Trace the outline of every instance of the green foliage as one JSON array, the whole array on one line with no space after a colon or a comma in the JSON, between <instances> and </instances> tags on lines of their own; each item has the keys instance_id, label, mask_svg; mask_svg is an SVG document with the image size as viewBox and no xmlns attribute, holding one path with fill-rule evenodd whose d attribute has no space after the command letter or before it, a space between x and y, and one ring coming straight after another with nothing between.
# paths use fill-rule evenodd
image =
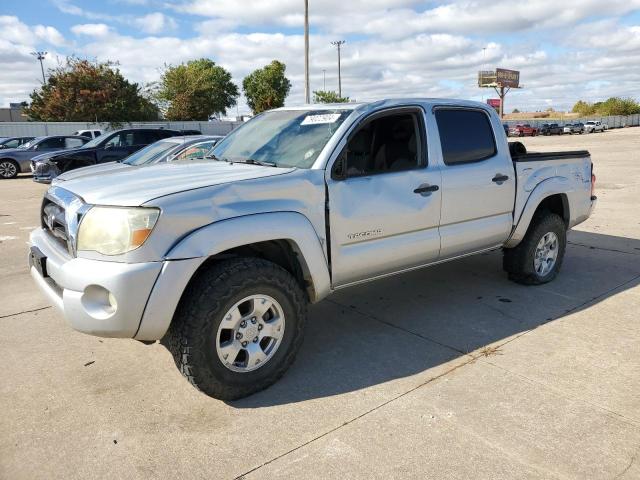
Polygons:
<instances>
[{"instance_id":1,"label":"green foliage","mask_svg":"<svg viewBox=\"0 0 640 480\"><path fill-rule=\"evenodd\" d=\"M349 97L340 97L337 92L333 91L324 91L320 90L318 91L314 91L313 94L314 95L313 100L314 103L347 103L350 101Z\"/></svg>"},{"instance_id":2,"label":"green foliage","mask_svg":"<svg viewBox=\"0 0 640 480\"><path fill-rule=\"evenodd\" d=\"M589 103L582 101L578 101L573 108L571 112L578 113L582 116L599 115L599 116L622 115L631 115L640 113L640 104L633 99L629 98L612 97L603 102Z\"/></svg>"},{"instance_id":3,"label":"green foliage","mask_svg":"<svg viewBox=\"0 0 640 480\"><path fill-rule=\"evenodd\" d=\"M238 87L234 84L230 73L209 59L202 58L175 66L168 66L163 73L159 83L155 85L154 97L161 106L167 120L207 120L211 114L224 114L227 109L235 105L239 94Z\"/></svg>"},{"instance_id":4,"label":"green foliage","mask_svg":"<svg viewBox=\"0 0 640 480\"><path fill-rule=\"evenodd\" d=\"M156 120L159 115L158 108L148 99L142 96L138 84L126 80L112 62L96 63L69 56L64 64L50 70L47 82L40 88L31 92L31 102L24 112L34 121L67 121L106 122L117 123L133 121Z\"/></svg>"},{"instance_id":5,"label":"green foliage","mask_svg":"<svg viewBox=\"0 0 640 480\"><path fill-rule=\"evenodd\" d=\"M282 107L291 87L291 83L285 76L286 64L275 60L268 65L260 69L254 71L243 79L243 90L249 106L255 115L269 109Z\"/></svg>"},{"instance_id":6,"label":"green foliage","mask_svg":"<svg viewBox=\"0 0 640 480\"><path fill-rule=\"evenodd\" d=\"M520 110L516 108L514 108L512 113L520 113Z\"/></svg>"}]
</instances>

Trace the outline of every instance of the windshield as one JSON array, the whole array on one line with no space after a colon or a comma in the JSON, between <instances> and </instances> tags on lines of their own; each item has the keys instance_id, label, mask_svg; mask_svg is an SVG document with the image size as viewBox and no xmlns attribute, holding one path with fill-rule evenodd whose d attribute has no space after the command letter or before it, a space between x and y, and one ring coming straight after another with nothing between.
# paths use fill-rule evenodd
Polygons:
<instances>
[{"instance_id":1,"label":"windshield","mask_svg":"<svg viewBox=\"0 0 640 480\"><path fill-rule=\"evenodd\" d=\"M37 137L17 147L19 149L27 149L35 145L41 141L44 137Z\"/></svg>"},{"instance_id":2,"label":"windshield","mask_svg":"<svg viewBox=\"0 0 640 480\"><path fill-rule=\"evenodd\" d=\"M326 144L346 118L351 114L351 110L326 109L328 110L282 110L270 111L255 117L233 132L218 144L209 154L221 160L236 161L240 162L250 160L269 163L276 166L287 167L310 168Z\"/></svg>"},{"instance_id":3,"label":"windshield","mask_svg":"<svg viewBox=\"0 0 640 480\"><path fill-rule=\"evenodd\" d=\"M122 163L130 165L141 165L151 163L159 159L180 144L173 141L158 141L139 150L125 159Z\"/></svg>"},{"instance_id":4,"label":"windshield","mask_svg":"<svg viewBox=\"0 0 640 480\"><path fill-rule=\"evenodd\" d=\"M91 148L99 146L100 143L113 133L114 132L109 132L107 133L101 134L101 135L86 143L84 146L85 147Z\"/></svg>"}]
</instances>

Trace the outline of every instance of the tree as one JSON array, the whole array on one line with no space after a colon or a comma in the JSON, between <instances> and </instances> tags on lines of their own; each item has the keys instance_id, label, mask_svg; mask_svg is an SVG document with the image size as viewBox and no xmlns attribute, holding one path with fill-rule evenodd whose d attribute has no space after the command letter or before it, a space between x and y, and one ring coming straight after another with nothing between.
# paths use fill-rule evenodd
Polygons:
<instances>
[{"instance_id":1,"label":"tree","mask_svg":"<svg viewBox=\"0 0 640 480\"><path fill-rule=\"evenodd\" d=\"M512 113L516 113L514 114L520 113L519 109L515 108Z\"/></svg>"},{"instance_id":2,"label":"tree","mask_svg":"<svg viewBox=\"0 0 640 480\"><path fill-rule=\"evenodd\" d=\"M203 58L185 63L176 66L167 66L158 84L154 86L154 97L160 104L166 118L170 120L207 120L213 114L224 114L227 109L235 105L239 94L237 86L233 83L231 74L222 67L215 64L212 60Z\"/></svg>"},{"instance_id":3,"label":"tree","mask_svg":"<svg viewBox=\"0 0 640 480\"><path fill-rule=\"evenodd\" d=\"M255 115L269 109L282 107L291 87L291 83L285 76L286 65L274 59L269 65L254 71L243 79L243 90L249 106Z\"/></svg>"},{"instance_id":4,"label":"tree","mask_svg":"<svg viewBox=\"0 0 640 480\"><path fill-rule=\"evenodd\" d=\"M314 91L313 94L314 95L313 100L314 103L347 103L350 101L349 97L340 97L337 92L333 91L326 91L320 90L318 91Z\"/></svg>"},{"instance_id":5,"label":"tree","mask_svg":"<svg viewBox=\"0 0 640 480\"><path fill-rule=\"evenodd\" d=\"M157 119L159 115L158 107L142 96L138 84L127 81L122 75L113 62L92 62L69 56L63 64L54 69L50 69L48 79L42 87L33 91L30 96L31 102L24 112L34 121L96 121L116 123Z\"/></svg>"},{"instance_id":6,"label":"tree","mask_svg":"<svg viewBox=\"0 0 640 480\"><path fill-rule=\"evenodd\" d=\"M612 97L603 102L589 103L579 100L574 106L572 110L574 113L578 113L582 116L597 115L605 116L614 115L630 115L640 113L640 104L633 99L629 98Z\"/></svg>"}]
</instances>

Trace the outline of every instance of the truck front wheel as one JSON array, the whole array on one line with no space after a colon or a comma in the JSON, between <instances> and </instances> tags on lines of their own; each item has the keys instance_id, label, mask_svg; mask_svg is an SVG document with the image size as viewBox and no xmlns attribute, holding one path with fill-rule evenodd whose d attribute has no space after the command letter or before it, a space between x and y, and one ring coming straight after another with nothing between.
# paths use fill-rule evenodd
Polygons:
<instances>
[{"instance_id":1,"label":"truck front wheel","mask_svg":"<svg viewBox=\"0 0 640 480\"><path fill-rule=\"evenodd\" d=\"M540 285L551 281L557 276L562 264L566 248L566 226L563 220L559 215L546 211L541 211L535 215L523 240L514 248L504 250L503 265L504 270L509 274L509 279L517 283L528 285Z\"/></svg>"},{"instance_id":2,"label":"truck front wheel","mask_svg":"<svg viewBox=\"0 0 640 480\"><path fill-rule=\"evenodd\" d=\"M172 353L177 367L192 385L209 396L223 400L239 399L266 388L278 380L293 362L302 341L306 318L307 302L306 296L296 279L288 272L274 263L258 258L237 258L221 261L198 273L186 289L174 316L170 330L162 341Z\"/></svg>"}]
</instances>

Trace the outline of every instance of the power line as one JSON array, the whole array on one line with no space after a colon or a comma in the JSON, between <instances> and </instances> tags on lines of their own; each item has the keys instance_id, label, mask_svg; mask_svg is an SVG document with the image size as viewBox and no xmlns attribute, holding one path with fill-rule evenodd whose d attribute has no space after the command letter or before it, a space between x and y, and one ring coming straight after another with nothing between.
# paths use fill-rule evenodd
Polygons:
<instances>
[{"instance_id":1,"label":"power line","mask_svg":"<svg viewBox=\"0 0 640 480\"><path fill-rule=\"evenodd\" d=\"M341 47L347 42L344 40L340 40L338 41L334 41L330 43L335 46L336 46L338 53L338 96L342 98L341 89Z\"/></svg>"},{"instance_id":2,"label":"power line","mask_svg":"<svg viewBox=\"0 0 640 480\"><path fill-rule=\"evenodd\" d=\"M45 75L43 65L43 61L48 53L49 52L43 51L36 51L30 53L39 60L41 68L43 82L43 86L46 82Z\"/></svg>"}]
</instances>

